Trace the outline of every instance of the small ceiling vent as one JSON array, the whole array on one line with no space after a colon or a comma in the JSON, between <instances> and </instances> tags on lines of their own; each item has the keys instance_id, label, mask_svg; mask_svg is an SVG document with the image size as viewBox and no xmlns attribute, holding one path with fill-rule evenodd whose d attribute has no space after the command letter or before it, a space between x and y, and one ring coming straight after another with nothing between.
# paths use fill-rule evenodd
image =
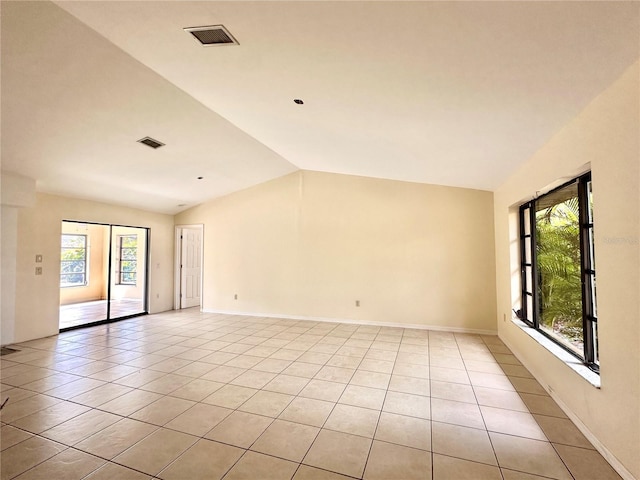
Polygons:
<instances>
[{"instance_id":1,"label":"small ceiling vent","mask_svg":"<svg viewBox=\"0 0 640 480\"><path fill-rule=\"evenodd\" d=\"M165 144L162 143L150 137L145 137L136 141L155 149L165 145Z\"/></svg>"},{"instance_id":2,"label":"small ceiling vent","mask_svg":"<svg viewBox=\"0 0 640 480\"><path fill-rule=\"evenodd\" d=\"M239 43L223 25L215 25L213 26L205 26L184 28L184 30L192 34L195 39L203 46L237 45L239 45Z\"/></svg>"}]
</instances>

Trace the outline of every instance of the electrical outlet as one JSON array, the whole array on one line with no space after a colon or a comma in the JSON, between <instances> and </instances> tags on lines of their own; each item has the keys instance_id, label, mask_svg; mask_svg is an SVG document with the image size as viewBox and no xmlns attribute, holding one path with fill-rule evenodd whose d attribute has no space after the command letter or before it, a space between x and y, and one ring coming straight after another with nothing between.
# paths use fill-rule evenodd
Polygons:
<instances>
[{"instance_id":1,"label":"electrical outlet","mask_svg":"<svg viewBox=\"0 0 640 480\"><path fill-rule=\"evenodd\" d=\"M234 300L237 300L238 299L238 295L236 294L234 294Z\"/></svg>"},{"instance_id":2,"label":"electrical outlet","mask_svg":"<svg viewBox=\"0 0 640 480\"><path fill-rule=\"evenodd\" d=\"M506 322L506 313L503 313L503 322Z\"/></svg>"},{"instance_id":3,"label":"electrical outlet","mask_svg":"<svg viewBox=\"0 0 640 480\"><path fill-rule=\"evenodd\" d=\"M35 270L35 275L42 275L42 267L36 267Z\"/></svg>"},{"instance_id":4,"label":"electrical outlet","mask_svg":"<svg viewBox=\"0 0 640 480\"><path fill-rule=\"evenodd\" d=\"M356 307L360 307L360 302L361 301L357 300L355 302Z\"/></svg>"}]
</instances>

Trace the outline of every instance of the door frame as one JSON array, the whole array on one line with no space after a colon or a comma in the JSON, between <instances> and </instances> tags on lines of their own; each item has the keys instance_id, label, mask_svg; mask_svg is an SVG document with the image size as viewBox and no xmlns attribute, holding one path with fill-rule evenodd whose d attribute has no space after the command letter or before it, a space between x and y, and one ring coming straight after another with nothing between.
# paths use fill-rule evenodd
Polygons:
<instances>
[{"instance_id":1,"label":"door frame","mask_svg":"<svg viewBox=\"0 0 640 480\"><path fill-rule=\"evenodd\" d=\"M201 234L200 259L201 263L200 280L200 304L199 308L201 312L203 308L203 289L204 267L204 239L205 235L204 228L204 224L183 224L175 226L174 271L174 310L181 310L181 303L180 299L182 279L181 276L181 264L182 242L181 234L183 229L196 229L201 230Z\"/></svg>"},{"instance_id":2,"label":"door frame","mask_svg":"<svg viewBox=\"0 0 640 480\"><path fill-rule=\"evenodd\" d=\"M106 296L106 319L95 321L58 330L60 331L66 331L93 326L107 324L143 315L148 315L150 302L149 276L150 270L150 227L109 223L105 223L93 221L70 220L62 218L61 223L71 223L91 225L96 225L108 227L109 236L108 257L106 276L105 279L107 283ZM144 292L142 297L143 305L143 311L135 314L127 315L121 317L111 318L111 291L113 242L113 227L135 228L145 231L145 270ZM58 326L59 324L59 315L58 317Z\"/></svg>"}]
</instances>

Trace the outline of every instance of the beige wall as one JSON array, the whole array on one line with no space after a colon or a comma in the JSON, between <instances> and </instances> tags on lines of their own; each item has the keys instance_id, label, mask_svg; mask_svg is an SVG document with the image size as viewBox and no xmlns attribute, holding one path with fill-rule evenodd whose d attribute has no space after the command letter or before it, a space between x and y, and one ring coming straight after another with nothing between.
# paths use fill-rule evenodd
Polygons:
<instances>
[{"instance_id":1,"label":"beige wall","mask_svg":"<svg viewBox=\"0 0 640 480\"><path fill-rule=\"evenodd\" d=\"M154 313L173 309L173 259L174 225L172 216L76 199L42 194L38 194L36 206L28 208L18 210L16 272L15 318L2 319L2 323L13 322L13 328L3 327L3 331L13 331L14 338L3 338L2 343L18 342L55 334L58 330L60 290L59 286L61 221L66 220L133 225L150 228L150 312ZM43 275L35 276L34 271L34 258L36 254L43 254Z\"/></svg>"},{"instance_id":2,"label":"beige wall","mask_svg":"<svg viewBox=\"0 0 640 480\"><path fill-rule=\"evenodd\" d=\"M0 262L1 260L1 273L0 284L1 288L0 303L0 345L10 343L14 337L15 300L16 286L16 275L17 237L18 209L13 207L2 205L1 212L1 241L0 245L1 251Z\"/></svg>"},{"instance_id":3,"label":"beige wall","mask_svg":"<svg viewBox=\"0 0 640 480\"><path fill-rule=\"evenodd\" d=\"M62 222L61 233L66 234L72 234L87 235L88 259L88 272L89 272L87 285L83 286L66 287L60 288L60 304L64 305L95 300L106 299L106 270L104 269L105 259L105 255L108 255L108 244L104 241L108 239L108 227L103 225L98 225L67 222Z\"/></svg>"},{"instance_id":4,"label":"beige wall","mask_svg":"<svg viewBox=\"0 0 640 480\"><path fill-rule=\"evenodd\" d=\"M0 259L1 268L0 291L0 346L12 342L14 337L15 302L17 283L16 277L17 271L16 261L18 241L17 235L18 225L18 209L34 206L36 201L36 184L35 180L3 170L0 174L1 201L2 207L1 211L0 248L1 252Z\"/></svg>"},{"instance_id":5,"label":"beige wall","mask_svg":"<svg viewBox=\"0 0 640 480\"><path fill-rule=\"evenodd\" d=\"M345 319L481 331L495 331L495 277L492 196L489 192L315 172L303 171L203 204L177 216L176 224L204 224L204 267L203 310L334 319Z\"/></svg>"},{"instance_id":6,"label":"beige wall","mask_svg":"<svg viewBox=\"0 0 640 480\"><path fill-rule=\"evenodd\" d=\"M639 70L637 62L622 78L598 97L502 186L495 193L498 324L500 336L539 380L605 448L612 462L622 466L636 478L640 478L640 366L639 198L640 130L639 107ZM594 198L595 259L601 368L601 389L595 388L536 342L511 321L502 319L503 314L510 320L511 308L518 304L517 218L513 210L524 200L556 183L567 180L588 168L591 164Z\"/></svg>"}]
</instances>

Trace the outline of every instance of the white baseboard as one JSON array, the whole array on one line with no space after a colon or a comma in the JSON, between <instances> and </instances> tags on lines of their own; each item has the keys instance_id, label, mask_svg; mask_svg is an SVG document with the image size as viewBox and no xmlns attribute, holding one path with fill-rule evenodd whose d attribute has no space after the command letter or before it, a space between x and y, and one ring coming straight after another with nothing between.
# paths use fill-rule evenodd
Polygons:
<instances>
[{"instance_id":1,"label":"white baseboard","mask_svg":"<svg viewBox=\"0 0 640 480\"><path fill-rule=\"evenodd\" d=\"M588 428L569 408L555 393L552 389L549 394L563 411L570 419L587 439L591 442L596 449L620 476L625 480L637 480L616 457L608 450Z\"/></svg>"},{"instance_id":2,"label":"white baseboard","mask_svg":"<svg viewBox=\"0 0 640 480\"><path fill-rule=\"evenodd\" d=\"M202 309L203 313L238 315L255 317L278 318L292 320L304 320L331 323L341 323L363 325L370 325L384 327L408 328L415 329L474 334L487 335L497 335L497 330L492 330L470 329L458 327L452 327L433 325L410 324L387 322L379 322L366 320L348 319L321 317L294 315L267 314L251 312L212 310Z\"/></svg>"},{"instance_id":3,"label":"white baseboard","mask_svg":"<svg viewBox=\"0 0 640 480\"><path fill-rule=\"evenodd\" d=\"M567 416L576 426L581 432L619 475L625 480L637 480L626 468L599 440L572 410L557 395L545 382L541 381L539 376L535 374L535 369L533 369L517 354L515 350L506 339L500 338L516 357L521 362L553 399Z\"/></svg>"}]
</instances>

